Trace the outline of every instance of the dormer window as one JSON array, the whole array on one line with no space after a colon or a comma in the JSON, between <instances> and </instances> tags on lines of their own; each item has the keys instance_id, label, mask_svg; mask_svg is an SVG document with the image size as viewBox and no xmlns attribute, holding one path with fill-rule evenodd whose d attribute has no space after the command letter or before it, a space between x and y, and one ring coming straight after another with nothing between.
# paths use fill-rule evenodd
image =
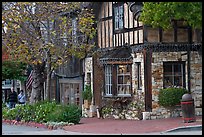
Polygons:
<instances>
[{"instance_id":1,"label":"dormer window","mask_svg":"<svg viewBox=\"0 0 204 137\"><path fill-rule=\"evenodd\" d=\"M115 13L114 22L115 30L123 29L124 25L124 9L123 5L119 6L118 6L114 8L114 15Z\"/></svg>"}]
</instances>

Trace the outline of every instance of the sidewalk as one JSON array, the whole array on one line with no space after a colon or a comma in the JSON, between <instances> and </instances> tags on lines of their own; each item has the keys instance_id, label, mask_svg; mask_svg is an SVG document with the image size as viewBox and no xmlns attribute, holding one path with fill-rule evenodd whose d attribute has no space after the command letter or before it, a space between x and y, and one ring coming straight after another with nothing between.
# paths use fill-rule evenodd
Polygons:
<instances>
[{"instance_id":1,"label":"sidewalk","mask_svg":"<svg viewBox=\"0 0 204 137\"><path fill-rule=\"evenodd\" d=\"M142 121L134 120L126 120L106 119L100 119L93 117L95 118L82 118L80 122L80 124L70 126L66 126L62 128L66 131L68 131L81 133L100 134L151 134L158 133L177 128L182 127L187 127L191 126L202 125L202 116L197 116L196 118L196 122L186 123L183 122L182 117L172 118L163 119L151 120L140 120Z\"/></svg>"}]
</instances>

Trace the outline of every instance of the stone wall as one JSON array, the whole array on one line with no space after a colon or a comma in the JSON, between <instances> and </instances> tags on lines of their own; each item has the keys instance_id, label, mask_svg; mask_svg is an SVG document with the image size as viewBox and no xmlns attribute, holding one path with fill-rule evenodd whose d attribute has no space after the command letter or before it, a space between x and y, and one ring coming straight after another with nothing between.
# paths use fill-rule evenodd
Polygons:
<instances>
[{"instance_id":1,"label":"stone wall","mask_svg":"<svg viewBox=\"0 0 204 137\"><path fill-rule=\"evenodd\" d=\"M175 117L182 116L181 109L179 106L173 110L170 110L159 106L158 101L158 97L159 89L163 88L163 62L166 61L176 61L180 60L182 61L186 61L185 69L186 71L186 89L188 86L187 78L188 80L187 71L187 55L185 55L186 52L164 52L160 53L153 53L152 58L153 56L152 67L152 112L146 113L146 119L155 119L171 117ZM199 52L191 52L191 79L191 90L194 101L195 109L195 114L198 115L202 115L202 78L199 76L202 76L202 61L201 56L197 53Z\"/></svg>"},{"instance_id":2,"label":"stone wall","mask_svg":"<svg viewBox=\"0 0 204 137\"><path fill-rule=\"evenodd\" d=\"M85 59L85 68L84 72L85 72L84 82L85 86L87 84L91 84L91 88L93 93L93 64L92 57L88 57L86 58ZM95 112L94 108L93 107L93 99L92 97L91 106L92 107L86 108L82 105L82 116L85 117L93 117L92 113L93 115L92 111ZM88 74L90 74L90 78L87 77L89 77Z\"/></svg>"},{"instance_id":3,"label":"stone wall","mask_svg":"<svg viewBox=\"0 0 204 137\"><path fill-rule=\"evenodd\" d=\"M152 112L144 112L144 74L143 57L142 53L137 53L132 56L136 57L133 60L132 75L133 98L126 107L121 110L121 109L113 107L108 107L104 108L104 113L103 117L111 117L117 119L134 119L138 120L141 119L141 112L143 113L142 117L147 120L152 119L159 119L173 117L181 117L182 115L181 105L176 106L173 108L165 108L159 105L158 103L158 99L159 89L163 89L163 62L170 61L186 61L185 67L186 73L186 89L188 86L187 77L187 55L184 54L187 52L162 52L160 53L153 53L152 56L153 57L152 64ZM200 54L199 56L197 52L191 52L191 89L195 107L195 115L202 115L202 78L200 77L202 74L202 60ZM142 88L141 90L137 90L136 81L134 70L134 68L135 62L141 62ZM111 99L107 99L105 100L109 100Z\"/></svg>"}]
</instances>

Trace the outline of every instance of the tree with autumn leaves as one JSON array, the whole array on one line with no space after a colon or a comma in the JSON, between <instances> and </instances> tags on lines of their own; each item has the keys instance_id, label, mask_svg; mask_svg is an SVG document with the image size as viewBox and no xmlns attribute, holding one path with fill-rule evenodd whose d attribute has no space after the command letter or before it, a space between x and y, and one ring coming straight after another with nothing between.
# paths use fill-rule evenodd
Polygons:
<instances>
[{"instance_id":1,"label":"tree with autumn leaves","mask_svg":"<svg viewBox=\"0 0 204 137\"><path fill-rule=\"evenodd\" d=\"M41 97L43 92L43 85L45 81L47 82L46 91L47 95L50 91L50 80L52 71L61 65L65 62L68 61L70 56L74 56L80 58L84 58L87 53L94 47L93 39L96 33L94 26L94 15L92 9L87 8L87 2L2 2L2 36L3 46L8 47L11 57L19 60L31 66L33 71L33 75L32 76L34 80L32 84L32 90L31 94L30 103L34 103L41 100ZM77 35L73 34L72 19L74 15L77 20L77 34L80 34L81 38L76 40Z\"/></svg>"}]
</instances>

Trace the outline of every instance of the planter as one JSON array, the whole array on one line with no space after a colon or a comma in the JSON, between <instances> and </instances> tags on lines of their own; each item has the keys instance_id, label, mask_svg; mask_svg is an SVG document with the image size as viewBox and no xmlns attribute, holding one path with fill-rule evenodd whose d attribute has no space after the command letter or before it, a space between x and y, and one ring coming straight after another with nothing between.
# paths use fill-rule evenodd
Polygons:
<instances>
[{"instance_id":1,"label":"planter","mask_svg":"<svg viewBox=\"0 0 204 137\"><path fill-rule=\"evenodd\" d=\"M96 115L96 109L94 105L90 105L89 116L90 117L95 117Z\"/></svg>"},{"instance_id":2,"label":"planter","mask_svg":"<svg viewBox=\"0 0 204 137\"><path fill-rule=\"evenodd\" d=\"M84 100L84 108L89 109L90 104L91 106L91 101L87 100Z\"/></svg>"}]
</instances>

